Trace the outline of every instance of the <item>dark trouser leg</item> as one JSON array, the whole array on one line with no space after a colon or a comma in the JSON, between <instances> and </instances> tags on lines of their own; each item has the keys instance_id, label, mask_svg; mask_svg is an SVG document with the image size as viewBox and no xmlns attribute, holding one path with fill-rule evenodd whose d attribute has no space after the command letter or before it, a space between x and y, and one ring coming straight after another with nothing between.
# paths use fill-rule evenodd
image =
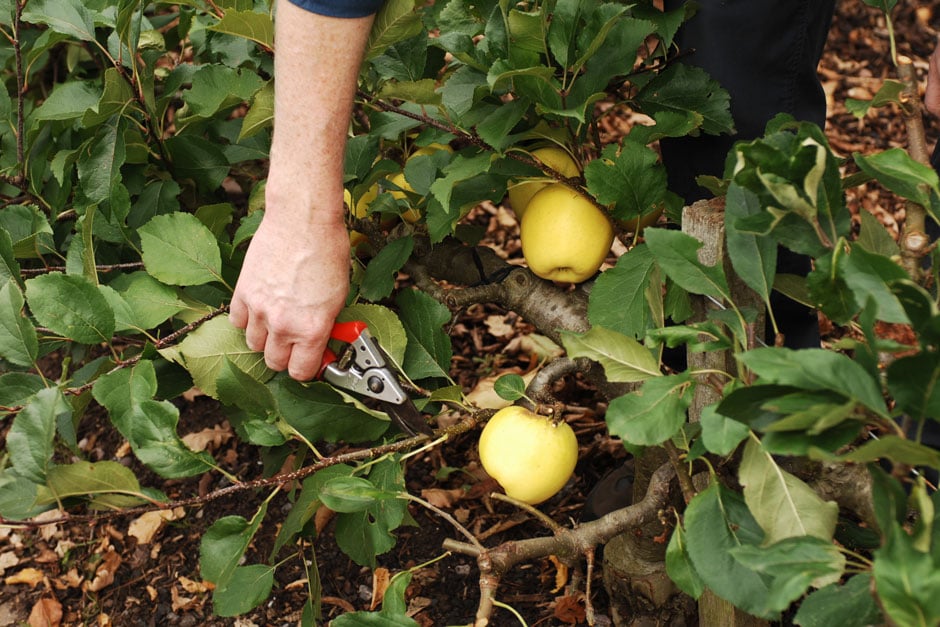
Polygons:
<instances>
[{"instance_id":1,"label":"dark trouser leg","mask_svg":"<svg viewBox=\"0 0 940 627\"><path fill-rule=\"evenodd\" d=\"M766 123L779 112L787 112L799 120L811 121L823 127L826 116L826 101L816 71L828 33L834 8L834 0L701 0L698 13L686 22L677 39L679 46L689 53L686 62L703 68L729 92L737 134L733 136L703 136L662 140L661 147L671 189L690 202L707 196L707 192L695 183L695 177L702 174L722 176L727 155L735 141L752 139L763 134ZM772 305L788 347L819 346L818 323L814 312L776 293ZM805 274L810 270L810 259L781 249L778 272ZM683 5L679 0L665 0L666 9Z\"/></svg>"}]
</instances>

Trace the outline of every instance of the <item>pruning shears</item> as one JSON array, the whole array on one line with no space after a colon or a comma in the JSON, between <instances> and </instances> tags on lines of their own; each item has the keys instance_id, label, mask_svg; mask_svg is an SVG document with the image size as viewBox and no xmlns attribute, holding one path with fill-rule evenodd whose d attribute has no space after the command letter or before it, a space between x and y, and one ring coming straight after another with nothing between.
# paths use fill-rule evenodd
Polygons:
<instances>
[{"instance_id":1,"label":"pruning shears","mask_svg":"<svg viewBox=\"0 0 940 627\"><path fill-rule=\"evenodd\" d=\"M330 338L346 344L338 355L328 347L325 352L322 363L320 377L335 386L372 400L378 409L387 413L395 425L409 435L432 434L432 430L409 396L404 391L399 379L400 371L388 357L364 322L360 321L336 322L331 331Z\"/></svg>"}]
</instances>

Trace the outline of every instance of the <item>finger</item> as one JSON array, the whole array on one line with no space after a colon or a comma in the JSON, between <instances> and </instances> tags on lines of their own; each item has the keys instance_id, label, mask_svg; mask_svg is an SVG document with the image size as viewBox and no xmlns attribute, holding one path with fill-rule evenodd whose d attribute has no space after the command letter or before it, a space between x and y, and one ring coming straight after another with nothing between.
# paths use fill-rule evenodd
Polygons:
<instances>
[{"instance_id":1,"label":"finger","mask_svg":"<svg viewBox=\"0 0 940 627\"><path fill-rule=\"evenodd\" d=\"M264 355L266 365L273 370L280 371L287 369L290 360L292 349L292 344L284 340L280 337L274 334L269 334L264 345Z\"/></svg>"},{"instance_id":2,"label":"finger","mask_svg":"<svg viewBox=\"0 0 940 627\"><path fill-rule=\"evenodd\" d=\"M258 316L250 317L245 330L245 336L247 347L253 351L260 352L265 350L267 341L267 330L263 322Z\"/></svg>"},{"instance_id":3,"label":"finger","mask_svg":"<svg viewBox=\"0 0 940 627\"><path fill-rule=\"evenodd\" d=\"M241 299L236 296L232 300L229 307L229 320L235 327L243 329L247 327L249 317L248 313L248 309L246 305Z\"/></svg>"},{"instance_id":4,"label":"finger","mask_svg":"<svg viewBox=\"0 0 940 627\"><path fill-rule=\"evenodd\" d=\"M319 372L323 353L323 349L322 345L304 344L294 344L292 348L288 365L288 374L293 378L299 381L307 381L316 377Z\"/></svg>"}]
</instances>

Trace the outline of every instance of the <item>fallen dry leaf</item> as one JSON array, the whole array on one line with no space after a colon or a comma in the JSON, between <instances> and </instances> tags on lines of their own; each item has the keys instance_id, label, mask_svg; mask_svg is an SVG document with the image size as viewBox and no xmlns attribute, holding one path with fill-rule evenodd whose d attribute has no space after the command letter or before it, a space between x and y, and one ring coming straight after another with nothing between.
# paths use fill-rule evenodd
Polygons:
<instances>
[{"instance_id":1,"label":"fallen dry leaf","mask_svg":"<svg viewBox=\"0 0 940 627\"><path fill-rule=\"evenodd\" d=\"M554 617L564 623L574 625L585 622L586 617L585 609L579 598L574 596L564 596L556 598Z\"/></svg>"},{"instance_id":2,"label":"fallen dry leaf","mask_svg":"<svg viewBox=\"0 0 940 627\"><path fill-rule=\"evenodd\" d=\"M465 491L459 488L449 489L431 488L433 489L426 489L421 491L422 498L438 508L451 508L466 495Z\"/></svg>"},{"instance_id":3,"label":"fallen dry leaf","mask_svg":"<svg viewBox=\"0 0 940 627\"><path fill-rule=\"evenodd\" d=\"M137 539L139 545L149 544L166 523L168 521L177 520L183 516L184 512L182 508L177 508L173 510L163 510L147 512L130 522L127 534Z\"/></svg>"},{"instance_id":4,"label":"fallen dry leaf","mask_svg":"<svg viewBox=\"0 0 940 627\"><path fill-rule=\"evenodd\" d=\"M185 597L181 596L176 586L175 585L171 587L171 606L174 612L182 610L189 610L193 609L199 605L199 599L192 597Z\"/></svg>"},{"instance_id":5,"label":"fallen dry leaf","mask_svg":"<svg viewBox=\"0 0 940 627\"><path fill-rule=\"evenodd\" d=\"M555 581L556 579L555 587L552 591L552 593L557 593L567 584L569 575L569 569L567 565L562 562L554 555L550 555L548 559L552 562L556 569Z\"/></svg>"},{"instance_id":6,"label":"fallen dry leaf","mask_svg":"<svg viewBox=\"0 0 940 627\"><path fill-rule=\"evenodd\" d=\"M23 584L28 585L33 588L44 580L45 576L43 572L37 569L29 567L31 568L26 568L8 577L4 580L6 585L12 585Z\"/></svg>"},{"instance_id":7,"label":"fallen dry leaf","mask_svg":"<svg viewBox=\"0 0 940 627\"><path fill-rule=\"evenodd\" d=\"M84 579L79 573L77 568L73 567L66 574L59 578L59 581L64 583L67 588L75 588L79 587Z\"/></svg>"},{"instance_id":8,"label":"fallen dry leaf","mask_svg":"<svg viewBox=\"0 0 940 627\"><path fill-rule=\"evenodd\" d=\"M182 436L183 442L192 450L198 452L206 450L218 450L224 444L230 440L233 435L231 428L228 422Z\"/></svg>"},{"instance_id":9,"label":"fallen dry leaf","mask_svg":"<svg viewBox=\"0 0 940 627\"><path fill-rule=\"evenodd\" d=\"M0 553L0 575L4 574L6 570L15 566L19 563L19 559L13 550L8 552Z\"/></svg>"},{"instance_id":10,"label":"fallen dry leaf","mask_svg":"<svg viewBox=\"0 0 940 627\"><path fill-rule=\"evenodd\" d=\"M132 453L132 449L128 441L124 441L118 448L115 452L114 457L120 459L120 458L129 457Z\"/></svg>"},{"instance_id":11,"label":"fallen dry leaf","mask_svg":"<svg viewBox=\"0 0 940 627\"><path fill-rule=\"evenodd\" d=\"M27 622L30 627L58 627L61 623L63 616L62 606L55 598L45 597L38 600L31 610Z\"/></svg>"},{"instance_id":12,"label":"fallen dry leaf","mask_svg":"<svg viewBox=\"0 0 940 627\"><path fill-rule=\"evenodd\" d=\"M87 590L92 591L99 591L112 584L114 580L116 572L122 561L121 556L115 551L113 547L109 546L96 569L94 577L87 585Z\"/></svg>"},{"instance_id":13,"label":"fallen dry leaf","mask_svg":"<svg viewBox=\"0 0 940 627\"><path fill-rule=\"evenodd\" d=\"M183 576L179 576L178 581L185 591L191 594L202 594L207 592L211 589L204 583L195 581Z\"/></svg>"},{"instance_id":14,"label":"fallen dry leaf","mask_svg":"<svg viewBox=\"0 0 940 627\"><path fill-rule=\"evenodd\" d=\"M512 325L507 323L505 316L495 315L490 315L483 321L489 333L495 337L500 338L504 338L511 337L515 332L515 331Z\"/></svg>"},{"instance_id":15,"label":"fallen dry leaf","mask_svg":"<svg viewBox=\"0 0 940 627\"><path fill-rule=\"evenodd\" d=\"M390 583L391 576L389 570L383 567L378 567L373 571L372 586L372 598L370 607L370 611L374 611L381 603L384 598L384 595Z\"/></svg>"}]
</instances>

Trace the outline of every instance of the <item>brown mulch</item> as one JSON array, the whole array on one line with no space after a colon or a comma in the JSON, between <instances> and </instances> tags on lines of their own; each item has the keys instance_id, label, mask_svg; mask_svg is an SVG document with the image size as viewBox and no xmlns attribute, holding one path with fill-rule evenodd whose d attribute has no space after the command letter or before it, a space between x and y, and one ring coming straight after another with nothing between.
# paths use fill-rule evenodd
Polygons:
<instances>
[{"instance_id":1,"label":"brown mulch","mask_svg":"<svg viewBox=\"0 0 940 627\"><path fill-rule=\"evenodd\" d=\"M240 619L213 618L209 593L199 577L199 537L212 522L225 515L253 516L261 494L242 493L238 498L215 500L166 523L147 539L144 520L119 518L83 524L53 525L32 532L0 527L0 625L238 625L296 625L307 596L306 576L300 559L291 559L277 572L277 585L268 603ZM845 97L868 98L890 74L886 25L878 12L855 0L842 0L819 73L830 98L828 135L834 149L845 157L904 145L905 132L900 116L890 108L874 111L860 121L845 110ZM411 461L407 476L409 490L446 509L487 544L547 533L539 523L486 496L492 485L479 472L474 450L475 434L468 434ZM513 313L479 305L463 313L453 327L455 378L467 391L479 389L497 373L527 373L534 365L526 352L510 348L512 339L533 330ZM624 456L622 448L605 437L601 405L574 379L557 392L571 407L569 418L583 447L574 481L541 509L563 525L579 518L586 493L595 482ZM450 554L416 571L407 595L420 625L468 624L473 618L479 596L477 567L472 558ZM549 559L516 567L501 583L499 598L522 614L530 625L574 624L583 618L583 605L559 589L559 567ZM374 585L374 571L356 565L336 548L328 519L322 533L307 551L314 550L322 580L324 621L349 610L370 609ZM237 443L216 403L198 396L183 404L180 433L202 433L209 448L225 469L247 479L261 474L257 449ZM411 509L418 526L402 527L396 548L379 559L379 565L394 572L442 557L442 542L455 534L442 520L420 508ZM906 1L897 8L895 25L901 53L913 58L922 77L940 25L940 4ZM869 211L896 234L904 206L873 183L846 193L853 211ZM512 256L518 256L517 233L505 210L491 206L477 211L476 222L487 227L490 241ZM123 453L105 420L82 425L90 457L111 459ZM224 485L217 475L169 483L149 476L150 483L171 495L205 494ZM250 553L263 560L276 532L273 524L264 525ZM601 580L594 579L593 604L602 617L608 610ZM936 120L928 119L928 139L933 143L940 133ZM286 498L271 503L272 515L289 507ZM502 610L493 624L516 624Z\"/></svg>"}]
</instances>

